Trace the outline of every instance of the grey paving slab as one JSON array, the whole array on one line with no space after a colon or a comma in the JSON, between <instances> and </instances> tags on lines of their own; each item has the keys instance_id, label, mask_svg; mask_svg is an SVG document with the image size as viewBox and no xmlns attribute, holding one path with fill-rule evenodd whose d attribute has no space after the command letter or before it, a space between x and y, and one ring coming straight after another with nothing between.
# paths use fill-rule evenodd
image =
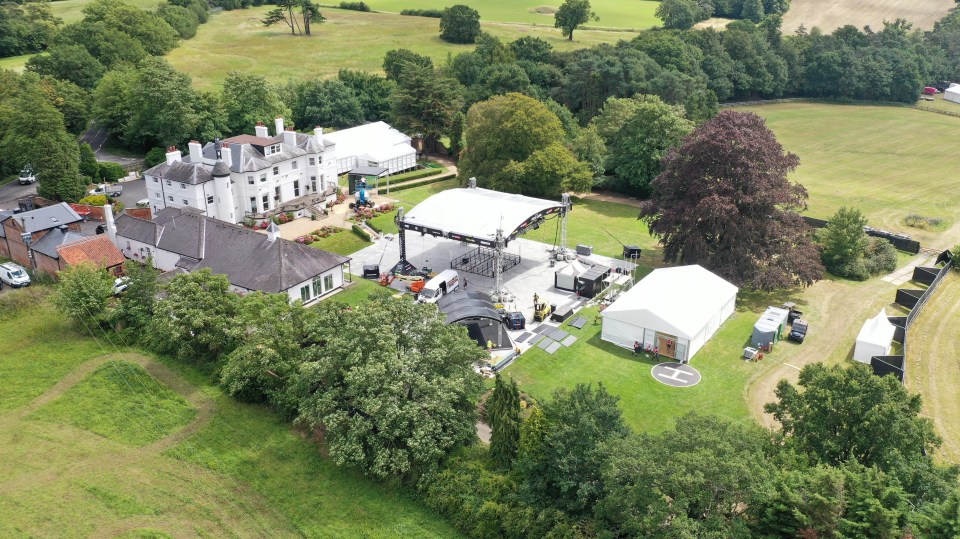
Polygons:
<instances>
[{"instance_id":1,"label":"grey paving slab","mask_svg":"<svg viewBox=\"0 0 960 539\"><path fill-rule=\"evenodd\" d=\"M525 341L533 335L533 333L529 332L524 332L514 340L517 342L523 342Z\"/></svg>"},{"instance_id":2,"label":"grey paving slab","mask_svg":"<svg viewBox=\"0 0 960 539\"><path fill-rule=\"evenodd\" d=\"M587 320L586 318L582 317L577 317L571 322L570 326L575 328L578 329L582 329L585 324L586 324Z\"/></svg>"},{"instance_id":3,"label":"grey paving slab","mask_svg":"<svg viewBox=\"0 0 960 539\"><path fill-rule=\"evenodd\" d=\"M561 346L562 345L558 342L554 341L546 348L545 347L545 351L550 354L554 354Z\"/></svg>"},{"instance_id":4,"label":"grey paving slab","mask_svg":"<svg viewBox=\"0 0 960 539\"><path fill-rule=\"evenodd\" d=\"M549 337L557 341L560 341L568 336L569 334L568 332L558 329L548 334Z\"/></svg>"},{"instance_id":5,"label":"grey paving slab","mask_svg":"<svg viewBox=\"0 0 960 539\"><path fill-rule=\"evenodd\" d=\"M551 331L556 329L556 326L552 326L548 324L542 324L539 326L534 330L533 331L538 334L544 334L544 332Z\"/></svg>"},{"instance_id":6,"label":"grey paving slab","mask_svg":"<svg viewBox=\"0 0 960 539\"><path fill-rule=\"evenodd\" d=\"M563 340L562 339L561 344L567 347L569 347L574 344L577 340L577 337L573 336L574 335L570 335Z\"/></svg>"},{"instance_id":7,"label":"grey paving slab","mask_svg":"<svg viewBox=\"0 0 960 539\"><path fill-rule=\"evenodd\" d=\"M545 337L536 345L541 348L545 350L550 346L557 342Z\"/></svg>"}]
</instances>

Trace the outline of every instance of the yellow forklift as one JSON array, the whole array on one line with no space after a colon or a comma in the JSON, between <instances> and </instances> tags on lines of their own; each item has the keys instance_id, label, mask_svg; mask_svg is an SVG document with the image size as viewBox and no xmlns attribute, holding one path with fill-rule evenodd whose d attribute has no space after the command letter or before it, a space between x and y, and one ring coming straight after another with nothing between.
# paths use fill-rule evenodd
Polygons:
<instances>
[{"instance_id":1,"label":"yellow forklift","mask_svg":"<svg viewBox=\"0 0 960 539\"><path fill-rule=\"evenodd\" d=\"M551 314L551 307L545 302L541 302L539 296L535 292L534 297L534 322L542 322L547 320Z\"/></svg>"}]
</instances>

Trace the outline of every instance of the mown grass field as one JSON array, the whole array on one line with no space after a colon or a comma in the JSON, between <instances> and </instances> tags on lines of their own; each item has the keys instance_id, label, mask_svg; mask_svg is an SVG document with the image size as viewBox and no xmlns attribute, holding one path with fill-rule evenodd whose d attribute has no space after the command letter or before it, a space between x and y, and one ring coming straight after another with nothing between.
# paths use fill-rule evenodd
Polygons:
<instances>
[{"instance_id":1,"label":"mown grass field","mask_svg":"<svg viewBox=\"0 0 960 539\"><path fill-rule=\"evenodd\" d=\"M64 20L65 23L75 22L83 18L82 8L92 0L55 0L50 3L51 9L54 15ZM133 5L142 9L153 10L163 2L156 0L124 0L124 2Z\"/></svg>"},{"instance_id":2,"label":"mown grass field","mask_svg":"<svg viewBox=\"0 0 960 539\"><path fill-rule=\"evenodd\" d=\"M22 72L24 70L26 63L34 54L28 54L26 55L16 56L12 57L0 58L0 69L11 70L18 72Z\"/></svg>"},{"instance_id":3,"label":"mown grass field","mask_svg":"<svg viewBox=\"0 0 960 539\"><path fill-rule=\"evenodd\" d=\"M478 10L481 16L481 21L516 22L550 26L554 25L554 12L562 2L556 0L549 2L537 0L484 0L480 2L463 2ZM661 24L654 14L659 2L644 0L592 0L591 6L598 16L600 21L591 21L587 26L600 27L642 29ZM374 10L398 13L405 9L443 9L453 4L446 0L370 0L366 3Z\"/></svg>"},{"instance_id":4,"label":"mown grass field","mask_svg":"<svg viewBox=\"0 0 960 539\"><path fill-rule=\"evenodd\" d=\"M229 72L235 70L262 75L276 83L284 83L291 79L327 78L335 75L342 67L381 73L383 57L390 49L407 48L433 58L436 63L441 63L451 54L472 50L474 45L453 45L439 39L439 19L404 16L388 13L367 13L327 8L321 10L329 21L314 27L314 35L309 37L292 36L282 24L265 28L261 22L268 6L257 8L214 13L207 24L201 26L196 37L183 42L166 57L175 68L192 76L194 86L203 89L218 88ZM568 41L553 27L491 22L482 24L484 30L506 41L529 35L541 37L552 43L556 50L568 50L633 38L633 33L620 31L586 30L576 32L574 41Z\"/></svg>"},{"instance_id":5,"label":"mown grass field","mask_svg":"<svg viewBox=\"0 0 960 539\"><path fill-rule=\"evenodd\" d=\"M875 31L882 30L884 21L893 21L900 17L913 24L914 29L932 30L935 22L947 14L956 5L950 0L847 0L840 2L829 0L793 0L790 4L790 8L783 18L782 31L786 34L793 33L802 23L808 31L817 26L826 33L832 32L835 28L848 24L858 28L868 25Z\"/></svg>"},{"instance_id":6,"label":"mown grass field","mask_svg":"<svg viewBox=\"0 0 960 539\"><path fill-rule=\"evenodd\" d=\"M137 353L117 354L136 391L127 391L105 367L117 349L77 333L47 301L40 301L28 308L0 313L0 340L5 348L0 358L0 517L0 537L254 537L460 537L446 523L397 490L369 481L354 471L339 469L322 457L316 445L263 407L239 404L210 383L208 375L193 368ZM183 412L185 401L196 411L154 431L160 421ZM131 400L150 404L134 411L128 406ZM0 295L28 293L40 287L4 293Z\"/></svg>"},{"instance_id":7,"label":"mown grass field","mask_svg":"<svg viewBox=\"0 0 960 539\"><path fill-rule=\"evenodd\" d=\"M960 177L956 172L960 149L949 142L960 125L960 118L898 106L833 105L797 102L734 109L754 112L764 117L785 149L799 155L801 164L791 178L806 187L810 193L808 215L826 219L842 206L861 208L873 227L910 234L926 246L947 248L953 245L957 235L948 230L960 223ZM946 231L927 231L908 227L903 221L909 213L944 219Z\"/></svg>"},{"instance_id":8,"label":"mown grass field","mask_svg":"<svg viewBox=\"0 0 960 539\"><path fill-rule=\"evenodd\" d=\"M139 384L151 376L138 365L123 361L111 361L98 368L61 396L39 409L28 417L36 420L67 424L128 445L140 446L160 439L189 423L197 413L184 398L162 384L145 384L145 388ZM130 419L139 415L152 419L149 430L142 428L143 424Z\"/></svg>"}]
</instances>

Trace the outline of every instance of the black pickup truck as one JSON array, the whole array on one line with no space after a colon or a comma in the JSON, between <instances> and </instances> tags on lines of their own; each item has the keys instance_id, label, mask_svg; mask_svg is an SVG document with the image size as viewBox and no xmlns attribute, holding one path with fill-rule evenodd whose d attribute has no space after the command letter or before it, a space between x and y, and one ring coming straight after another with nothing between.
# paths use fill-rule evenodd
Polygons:
<instances>
[{"instance_id":1,"label":"black pickup truck","mask_svg":"<svg viewBox=\"0 0 960 539\"><path fill-rule=\"evenodd\" d=\"M808 331L808 323L800 319L795 319L790 332L788 335L787 339L799 343L803 343L804 340Z\"/></svg>"}]
</instances>

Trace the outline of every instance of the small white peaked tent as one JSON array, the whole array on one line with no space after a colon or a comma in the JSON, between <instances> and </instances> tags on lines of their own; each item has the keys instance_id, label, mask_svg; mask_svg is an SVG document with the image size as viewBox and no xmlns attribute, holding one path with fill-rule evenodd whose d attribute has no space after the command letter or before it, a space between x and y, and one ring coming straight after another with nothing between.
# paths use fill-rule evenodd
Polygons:
<instances>
[{"instance_id":1,"label":"small white peaked tent","mask_svg":"<svg viewBox=\"0 0 960 539\"><path fill-rule=\"evenodd\" d=\"M888 319L884 309L881 309L878 315L864 323L857 337L854 355L855 360L869 365L873 356L880 356L889 355L892 341L896 328Z\"/></svg>"},{"instance_id":2,"label":"small white peaked tent","mask_svg":"<svg viewBox=\"0 0 960 539\"><path fill-rule=\"evenodd\" d=\"M951 102L960 103L960 85L953 85L944 91L944 99Z\"/></svg>"},{"instance_id":3,"label":"small white peaked tent","mask_svg":"<svg viewBox=\"0 0 960 539\"><path fill-rule=\"evenodd\" d=\"M603 323L600 337L604 340L630 349L638 341L646 348L657 348L660 355L688 362L734 311L737 287L698 265L656 269L601 312Z\"/></svg>"}]
</instances>

